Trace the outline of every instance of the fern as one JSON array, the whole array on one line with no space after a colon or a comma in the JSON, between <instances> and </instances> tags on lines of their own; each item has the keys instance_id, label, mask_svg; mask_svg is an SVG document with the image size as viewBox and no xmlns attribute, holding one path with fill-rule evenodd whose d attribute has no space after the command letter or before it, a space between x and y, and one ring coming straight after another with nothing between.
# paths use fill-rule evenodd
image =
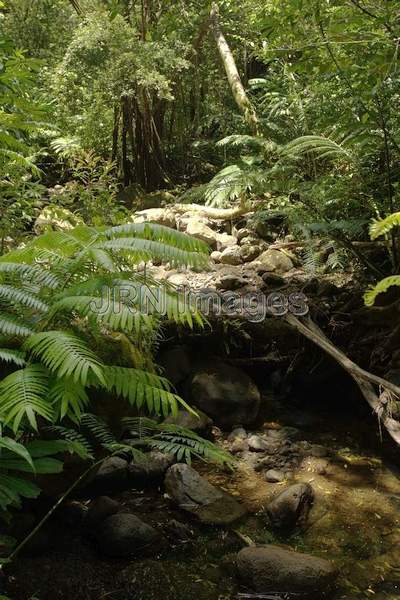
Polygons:
<instances>
[{"instance_id":1,"label":"fern","mask_svg":"<svg viewBox=\"0 0 400 600\"><path fill-rule=\"evenodd\" d=\"M370 228L370 236L372 240L374 240L388 233L395 227L400 226L400 212L396 212L391 214L383 219L375 220L371 223Z\"/></svg>"},{"instance_id":2,"label":"fern","mask_svg":"<svg viewBox=\"0 0 400 600\"><path fill-rule=\"evenodd\" d=\"M385 278L373 287L367 291L364 295L364 301L367 306L372 306L375 302L376 298L379 294L384 293L392 286L400 286L400 275L394 275Z\"/></svg>"},{"instance_id":3,"label":"fern","mask_svg":"<svg viewBox=\"0 0 400 600\"><path fill-rule=\"evenodd\" d=\"M2 350L0 347L0 360L8 363L12 363L18 366L25 366L26 362L24 353L18 350L3 348Z\"/></svg>"},{"instance_id":4,"label":"fern","mask_svg":"<svg viewBox=\"0 0 400 600\"><path fill-rule=\"evenodd\" d=\"M59 331L47 331L49 332L38 333L31 336L27 339L24 345L24 349L30 351L32 355L38 358L52 371L57 373L58 377L71 377L74 382L86 385L88 379L89 373L93 373L101 383L105 384L103 369L103 364L91 349L87 346L85 342L79 338L75 334Z\"/></svg>"},{"instance_id":5,"label":"fern","mask_svg":"<svg viewBox=\"0 0 400 600\"><path fill-rule=\"evenodd\" d=\"M311 153L320 159L329 158L341 158L351 162L353 159L352 155L341 145L328 138L313 135L299 137L287 144L281 151L281 156L288 158L297 158L304 154Z\"/></svg>"}]
</instances>

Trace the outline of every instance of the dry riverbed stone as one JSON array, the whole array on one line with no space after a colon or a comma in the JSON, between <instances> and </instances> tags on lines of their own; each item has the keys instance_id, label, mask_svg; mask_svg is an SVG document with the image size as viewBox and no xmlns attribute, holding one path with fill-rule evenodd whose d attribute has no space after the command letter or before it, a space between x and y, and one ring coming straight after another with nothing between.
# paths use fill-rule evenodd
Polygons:
<instances>
[{"instance_id":1,"label":"dry riverbed stone","mask_svg":"<svg viewBox=\"0 0 400 600\"><path fill-rule=\"evenodd\" d=\"M171 467L166 474L165 483L166 492L173 502L178 505L181 509L189 513L204 523L222 525L230 524L243 516L246 512L245 508L234 498L224 491L210 484L206 479L202 477L191 467L185 464L176 464Z\"/></svg>"}]
</instances>

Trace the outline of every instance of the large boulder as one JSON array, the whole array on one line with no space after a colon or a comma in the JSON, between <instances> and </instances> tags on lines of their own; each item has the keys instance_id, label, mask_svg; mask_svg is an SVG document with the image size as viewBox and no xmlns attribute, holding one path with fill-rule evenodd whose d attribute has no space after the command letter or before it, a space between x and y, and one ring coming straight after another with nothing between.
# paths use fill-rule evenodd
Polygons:
<instances>
[{"instance_id":1,"label":"large boulder","mask_svg":"<svg viewBox=\"0 0 400 600\"><path fill-rule=\"evenodd\" d=\"M160 535L154 528L140 520L136 515L125 513L118 513L110 516L100 523L94 535L98 547L102 554L112 557L120 558L141 555L158 550L160 539Z\"/></svg>"},{"instance_id":2,"label":"large boulder","mask_svg":"<svg viewBox=\"0 0 400 600\"><path fill-rule=\"evenodd\" d=\"M222 490L214 486L201 476L191 467L185 464L175 464L168 471L165 478L165 485L166 491L170 498L175 503L182 509L191 514L204 523L223 525L230 524L243 516L246 512L245 508L231 496Z\"/></svg>"},{"instance_id":3,"label":"large boulder","mask_svg":"<svg viewBox=\"0 0 400 600\"><path fill-rule=\"evenodd\" d=\"M158 363L164 370L165 377L175 386L185 380L191 371L191 357L188 348L182 345L177 345L163 351L158 358Z\"/></svg>"},{"instance_id":4,"label":"large boulder","mask_svg":"<svg viewBox=\"0 0 400 600\"><path fill-rule=\"evenodd\" d=\"M237 560L238 573L242 583L256 593L263 594L274 592L283 597L292 597L291 594L300 600L307 599L319 600L330 597L334 589L334 585L337 575L337 570L331 562L321 558L288 550L274 545L266 545L264 546L251 546L243 549L238 553Z\"/></svg>"},{"instance_id":5,"label":"large boulder","mask_svg":"<svg viewBox=\"0 0 400 600\"><path fill-rule=\"evenodd\" d=\"M238 425L245 425L253 422L258 413L260 402L260 394L258 388L249 376L240 369L225 363L216 361L210 362L206 361L195 370L187 382L187 393L191 402L215 421L219 426L228 429Z\"/></svg>"},{"instance_id":6,"label":"large boulder","mask_svg":"<svg viewBox=\"0 0 400 600\"><path fill-rule=\"evenodd\" d=\"M305 524L314 499L314 494L311 485L307 483L299 483L290 486L277 495L266 507L266 511L273 526L279 529L290 530L299 525Z\"/></svg>"},{"instance_id":7,"label":"large boulder","mask_svg":"<svg viewBox=\"0 0 400 600\"><path fill-rule=\"evenodd\" d=\"M269 249L260 254L254 264L258 267L257 268L258 272L277 272L284 273L290 271L294 266L292 260L283 252L279 250L273 249Z\"/></svg>"},{"instance_id":8,"label":"large boulder","mask_svg":"<svg viewBox=\"0 0 400 600\"><path fill-rule=\"evenodd\" d=\"M99 468L92 478L90 479L81 492L82 495L92 496L105 495L127 489L129 485L128 474L128 461L116 456L111 456L103 461Z\"/></svg>"}]
</instances>

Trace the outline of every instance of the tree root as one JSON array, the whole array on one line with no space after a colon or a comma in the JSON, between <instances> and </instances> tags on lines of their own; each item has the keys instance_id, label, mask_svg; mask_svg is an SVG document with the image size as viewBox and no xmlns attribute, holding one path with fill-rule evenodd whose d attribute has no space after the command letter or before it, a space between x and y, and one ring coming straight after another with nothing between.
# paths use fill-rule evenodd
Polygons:
<instances>
[{"instance_id":1,"label":"tree root","mask_svg":"<svg viewBox=\"0 0 400 600\"><path fill-rule=\"evenodd\" d=\"M390 408L392 397L400 398L400 388L394 384L361 368L347 357L343 352L333 345L318 326L314 323L310 317L301 320L289 313L285 319L292 327L322 349L339 363L345 371L347 371L357 384L366 400L384 427L395 442L400 445L400 423L392 418ZM378 386L379 394L376 390L374 386Z\"/></svg>"}]
</instances>

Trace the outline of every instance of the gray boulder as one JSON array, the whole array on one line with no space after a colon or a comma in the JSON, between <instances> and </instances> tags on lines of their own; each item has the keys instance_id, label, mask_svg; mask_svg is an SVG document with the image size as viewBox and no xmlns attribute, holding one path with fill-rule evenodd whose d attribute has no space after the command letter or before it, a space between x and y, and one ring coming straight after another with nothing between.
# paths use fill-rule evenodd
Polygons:
<instances>
[{"instance_id":1,"label":"gray boulder","mask_svg":"<svg viewBox=\"0 0 400 600\"><path fill-rule=\"evenodd\" d=\"M119 512L122 506L116 501L107 496L99 496L91 502L84 521L85 528L89 531L96 527L107 518Z\"/></svg>"},{"instance_id":2,"label":"gray boulder","mask_svg":"<svg viewBox=\"0 0 400 600\"><path fill-rule=\"evenodd\" d=\"M231 496L222 490L214 486L201 476L191 467L185 464L175 464L168 471L165 478L165 485L166 491L170 498L183 510L191 514L204 523L222 525L230 524L243 516L246 512L245 508L240 504Z\"/></svg>"},{"instance_id":3,"label":"gray boulder","mask_svg":"<svg viewBox=\"0 0 400 600\"><path fill-rule=\"evenodd\" d=\"M142 555L148 552L157 551L161 539L159 534L154 528L140 520L139 518L132 514L119 513L111 516L100 523L95 533L95 537L98 547L102 554L112 557L121 558L131 556Z\"/></svg>"},{"instance_id":4,"label":"gray boulder","mask_svg":"<svg viewBox=\"0 0 400 600\"><path fill-rule=\"evenodd\" d=\"M144 460L133 462L128 465L128 476L130 487L139 488L144 488L159 485L162 481L167 470L174 463L174 456L157 451L152 451L145 455Z\"/></svg>"},{"instance_id":5,"label":"gray boulder","mask_svg":"<svg viewBox=\"0 0 400 600\"><path fill-rule=\"evenodd\" d=\"M197 368L189 379L186 388L189 401L213 419L218 426L228 429L239 424L246 425L254 421L258 413L260 402L260 394L256 385L244 371L225 363L216 361L207 361Z\"/></svg>"},{"instance_id":6,"label":"gray boulder","mask_svg":"<svg viewBox=\"0 0 400 600\"><path fill-rule=\"evenodd\" d=\"M85 488L85 493L89 496L105 495L110 493L127 489L129 484L128 479L128 462L120 457L112 456L103 461L99 468ZM85 495L83 491L81 495Z\"/></svg>"},{"instance_id":7,"label":"gray boulder","mask_svg":"<svg viewBox=\"0 0 400 600\"><path fill-rule=\"evenodd\" d=\"M311 485L307 483L299 483L290 486L277 495L266 507L266 511L271 522L274 527L279 529L290 530L299 525L305 524L314 499L314 494Z\"/></svg>"},{"instance_id":8,"label":"gray boulder","mask_svg":"<svg viewBox=\"0 0 400 600\"><path fill-rule=\"evenodd\" d=\"M257 259L254 264L258 267L258 272L273 272L284 273L291 270L294 266L292 260L283 252L279 250L273 249L268 249L261 254Z\"/></svg>"},{"instance_id":9,"label":"gray boulder","mask_svg":"<svg viewBox=\"0 0 400 600\"><path fill-rule=\"evenodd\" d=\"M240 254L240 247L236 245L228 246L222 253L220 258L220 262L224 264L233 265L240 265L243 261Z\"/></svg>"},{"instance_id":10,"label":"gray boulder","mask_svg":"<svg viewBox=\"0 0 400 600\"><path fill-rule=\"evenodd\" d=\"M334 590L334 585L337 575L337 570L331 562L321 558L288 550L274 545L253 546L242 549L238 554L237 559L238 574L244 585L259 594L266 594L270 592L275 592L283 596L292 594L301 599L318 599L330 597Z\"/></svg>"}]
</instances>

